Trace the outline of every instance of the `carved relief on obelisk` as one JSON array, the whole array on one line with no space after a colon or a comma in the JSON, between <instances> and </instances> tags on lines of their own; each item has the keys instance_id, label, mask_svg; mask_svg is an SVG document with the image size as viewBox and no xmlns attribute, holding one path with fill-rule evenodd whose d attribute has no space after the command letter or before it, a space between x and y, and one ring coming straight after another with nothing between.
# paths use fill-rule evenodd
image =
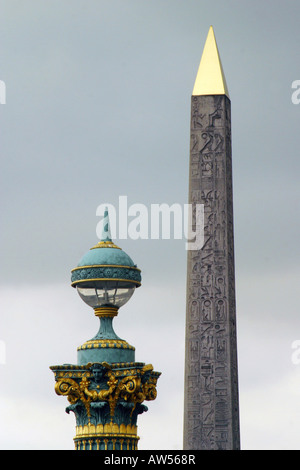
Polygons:
<instances>
[{"instance_id":1,"label":"carved relief on obelisk","mask_svg":"<svg viewBox=\"0 0 300 470\"><path fill-rule=\"evenodd\" d=\"M204 204L204 244L200 250L188 250L187 282L186 341L184 426L184 449L240 449L239 430L239 418L237 360L234 260L232 180L231 144L231 104L212 28L209 32L200 65L191 102L190 180L189 185L189 204ZM192 230L196 229L195 211L193 210ZM208 80L207 74L213 78Z\"/></svg>"}]
</instances>

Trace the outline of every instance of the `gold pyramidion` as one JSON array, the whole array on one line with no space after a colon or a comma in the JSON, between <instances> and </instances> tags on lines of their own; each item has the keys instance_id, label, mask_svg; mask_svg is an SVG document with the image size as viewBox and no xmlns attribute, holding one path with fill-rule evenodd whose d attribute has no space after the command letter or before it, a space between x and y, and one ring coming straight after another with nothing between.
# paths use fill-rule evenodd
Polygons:
<instances>
[{"instance_id":1,"label":"gold pyramidion","mask_svg":"<svg viewBox=\"0 0 300 470\"><path fill-rule=\"evenodd\" d=\"M213 27L210 26L199 67L193 90L193 96L206 95L226 95L229 99L229 94L221 62L215 37Z\"/></svg>"}]
</instances>

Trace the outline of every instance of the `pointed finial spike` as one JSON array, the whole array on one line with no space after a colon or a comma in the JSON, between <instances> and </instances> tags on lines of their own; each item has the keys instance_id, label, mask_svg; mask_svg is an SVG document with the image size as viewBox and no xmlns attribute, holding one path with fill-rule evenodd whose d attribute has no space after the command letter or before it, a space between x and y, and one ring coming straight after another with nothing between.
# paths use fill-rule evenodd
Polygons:
<instances>
[{"instance_id":1,"label":"pointed finial spike","mask_svg":"<svg viewBox=\"0 0 300 470\"><path fill-rule=\"evenodd\" d=\"M121 250L121 248L116 245L115 244L112 240L111 235L109 216L108 210L107 206L105 209L102 224L103 222L102 229L101 238L99 242L94 246L90 248L91 250L101 248L113 248Z\"/></svg>"},{"instance_id":2,"label":"pointed finial spike","mask_svg":"<svg viewBox=\"0 0 300 470\"><path fill-rule=\"evenodd\" d=\"M102 232L101 241L112 241L111 238L110 226L109 219L108 208L106 207L104 214L103 223L103 227Z\"/></svg>"},{"instance_id":3,"label":"pointed finial spike","mask_svg":"<svg viewBox=\"0 0 300 470\"><path fill-rule=\"evenodd\" d=\"M200 95L226 95L229 99L229 94L223 69L214 33L213 27L210 26L203 51L202 56L193 90L193 96Z\"/></svg>"}]
</instances>

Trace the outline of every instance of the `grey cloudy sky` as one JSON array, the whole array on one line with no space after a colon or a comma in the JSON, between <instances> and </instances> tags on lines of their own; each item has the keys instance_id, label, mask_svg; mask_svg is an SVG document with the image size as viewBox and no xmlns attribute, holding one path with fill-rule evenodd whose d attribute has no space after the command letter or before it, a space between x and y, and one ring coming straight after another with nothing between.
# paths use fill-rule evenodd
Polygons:
<instances>
[{"instance_id":1,"label":"grey cloudy sky","mask_svg":"<svg viewBox=\"0 0 300 470\"><path fill-rule=\"evenodd\" d=\"M0 174L1 210L0 254L1 258L0 339L6 345L6 360L0 367L0 449L73 448L75 419L63 412L67 402L54 394L54 379L48 365L76 362L76 348L96 333L98 327L93 314L70 286L70 271L96 241L97 207L105 201L118 206L118 197L126 194L129 204L186 203L188 195L190 97L209 26L213 25L231 98L238 340L239 354L241 440L243 449L300 449L300 366L292 361L292 342L300 338L299 300L299 180L300 106L292 103L292 81L300 80L299 1L253 0L205 2L201 0L108 0L43 0L0 0L1 19L0 78L6 85L6 105L0 105L1 170ZM142 270L143 285L115 319L116 333L136 346L136 360L152 363L161 372L157 401L149 404L149 412L139 420L140 448L181 449L182 443L183 381L186 257L185 240L128 240L119 243Z\"/></svg>"}]
</instances>

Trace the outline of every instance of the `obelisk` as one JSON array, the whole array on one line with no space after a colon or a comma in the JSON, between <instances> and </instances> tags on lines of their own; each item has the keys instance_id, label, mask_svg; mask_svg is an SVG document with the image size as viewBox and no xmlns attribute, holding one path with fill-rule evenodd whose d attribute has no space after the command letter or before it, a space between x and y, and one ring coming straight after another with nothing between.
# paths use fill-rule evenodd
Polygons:
<instances>
[{"instance_id":1,"label":"obelisk","mask_svg":"<svg viewBox=\"0 0 300 470\"><path fill-rule=\"evenodd\" d=\"M204 206L204 244L200 249L187 251L187 295L184 422L184 450L235 450L240 449L236 321L234 251L231 141L231 103L213 30L210 26L195 83L191 100L191 125L189 191L189 203L193 205L193 231L196 229L195 208L197 203Z\"/></svg>"}]
</instances>

